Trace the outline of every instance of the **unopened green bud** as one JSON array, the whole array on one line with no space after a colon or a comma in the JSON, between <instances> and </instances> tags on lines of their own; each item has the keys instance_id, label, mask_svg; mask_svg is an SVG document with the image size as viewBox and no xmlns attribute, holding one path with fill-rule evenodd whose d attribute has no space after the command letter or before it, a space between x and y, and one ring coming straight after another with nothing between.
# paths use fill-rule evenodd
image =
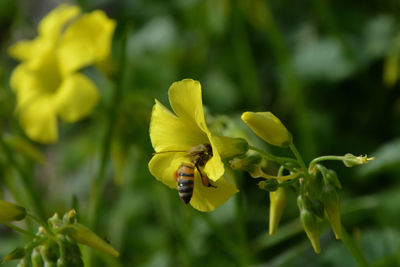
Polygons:
<instances>
[{"instance_id":1,"label":"unopened green bud","mask_svg":"<svg viewBox=\"0 0 400 267\"><path fill-rule=\"evenodd\" d=\"M318 229L318 225L317 218L310 210L306 208L303 197L300 194L297 200L300 212L300 218L303 228L305 231L310 241L315 252L318 254L320 253L320 246Z\"/></svg>"},{"instance_id":2,"label":"unopened green bud","mask_svg":"<svg viewBox=\"0 0 400 267\"><path fill-rule=\"evenodd\" d=\"M344 156L343 162L346 167L353 167L359 165L365 164L374 159L373 157L369 158L365 155L366 156L355 156L349 153Z\"/></svg>"},{"instance_id":3,"label":"unopened green bud","mask_svg":"<svg viewBox=\"0 0 400 267\"><path fill-rule=\"evenodd\" d=\"M77 215L75 210L73 209L68 212L64 214L63 218L63 222L66 224L73 224L77 222L77 218L76 217Z\"/></svg>"},{"instance_id":4,"label":"unopened green bud","mask_svg":"<svg viewBox=\"0 0 400 267\"><path fill-rule=\"evenodd\" d=\"M58 214L59 213L54 213L54 215L48 219L48 223L54 228L58 228L62 226L64 224L62 220L60 218Z\"/></svg>"},{"instance_id":5,"label":"unopened green bud","mask_svg":"<svg viewBox=\"0 0 400 267\"><path fill-rule=\"evenodd\" d=\"M288 199L288 188L284 187L279 187L276 191L272 192L270 192L270 202L269 223L269 234L272 235L275 233L278 227L280 219L281 219L284 209L286 206Z\"/></svg>"},{"instance_id":6,"label":"unopened green bud","mask_svg":"<svg viewBox=\"0 0 400 267\"><path fill-rule=\"evenodd\" d=\"M16 267L29 267L29 264L26 258L24 258L20 260Z\"/></svg>"},{"instance_id":7,"label":"unopened green bud","mask_svg":"<svg viewBox=\"0 0 400 267\"><path fill-rule=\"evenodd\" d=\"M4 257L3 256L2 262L6 262L11 260L20 259L24 257L26 252L24 248L20 247L18 247L14 249L14 250Z\"/></svg>"},{"instance_id":8,"label":"unopened green bud","mask_svg":"<svg viewBox=\"0 0 400 267\"><path fill-rule=\"evenodd\" d=\"M265 190L271 192L278 190L279 184L277 180L272 178L273 179L269 179L262 181L261 180L258 184L258 187L263 190Z\"/></svg>"},{"instance_id":9,"label":"unopened green bud","mask_svg":"<svg viewBox=\"0 0 400 267\"><path fill-rule=\"evenodd\" d=\"M328 169L322 165L318 164L317 164L316 168L320 171L323 177L325 185L326 184L330 184L335 186L340 189L342 188L342 186L339 179L338 178L336 173L334 170Z\"/></svg>"},{"instance_id":10,"label":"unopened green bud","mask_svg":"<svg viewBox=\"0 0 400 267\"><path fill-rule=\"evenodd\" d=\"M322 202L316 199L312 200L310 202L311 205L310 206L312 213L313 213L318 217L322 219L324 219L324 206Z\"/></svg>"},{"instance_id":11,"label":"unopened green bud","mask_svg":"<svg viewBox=\"0 0 400 267\"><path fill-rule=\"evenodd\" d=\"M249 146L246 140L242 138L234 138L223 136L214 136L212 137L213 147L217 149L222 159L226 159L245 154L248 150Z\"/></svg>"},{"instance_id":12,"label":"unopened green bud","mask_svg":"<svg viewBox=\"0 0 400 267\"><path fill-rule=\"evenodd\" d=\"M340 208L340 203L338 195L334 187L333 186L328 184L324 186L322 193L322 197L325 209L327 215L333 231L337 240L341 238L341 229Z\"/></svg>"},{"instance_id":13,"label":"unopened green bud","mask_svg":"<svg viewBox=\"0 0 400 267\"><path fill-rule=\"evenodd\" d=\"M31 259L33 267L43 267L44 265L43 259L40 253L38 248L34 248L31 254Z\"/></svg>"},{"instance_id":14,"label":"unopened green bud","mask_svg":"<svg viewBox=\"0 0 400 267\"><path fill-rule=\"evenodd\" d=\"M45 244L41 246L40 250L40 254L41 254L44 260L45 264L45 266L47 266L46 264L54 263L55 264L58 258L58 245L53 241L50 240L45 243Z\"/></svg>"},{"instance_id":15,"label":"unopened green bud","mask_svg":"<svg viewBox=\"0 0 400 267\"><path fill-rule=\"evenodd\" d=\"M83 263L81 258L81 254L76 242L72 240L66 236L61 234L59 234L58 236L57 234L58 243L60 250L60 256L57 262L57 267L67 266L82 267L83 267Z\"/></svg>"},{"instance_id":16,"label":"unopened green bud","mask_svg":"<svg viewBox=\"0 0 400 267\"><path fill-rule=\"evenodd\" d=\"M88 228L82 224L76 223L77 224L69 225L64 230L63 228L63 233L67 234L69 236L78 243L86 245L109 254L115 257L119 257L119 252L117 251L111 246L101 238L94 233Z\"/></svg>"},{"instance_id":17,"label":"unopened green bud","mask_svg":"<svg viewBox=\"0 0 400 267\"><path fill-rule=\"evenodd\" d=\"M246 170L250 168L255 165L260 164L262 160L262 158L260 155L256 154L254 155L250 155L243 158L235 158L229 162L232 169L237 170Z\"/></svg>"},{"instance_id":18,"label":"unopened green bud","mask_svg":"<svg viewBox=\"0 0 400 267\"><path fill-rule=\"evenodd\" d=\"M256 154L257 155L251 155L247 156L244 158L235 158L229 162L232 169L237 170L241 170L246 171L254 178L265 177L265 174L262 169L261 165L262 161L262 157L260 155Z\"/></svg>"},{"instance_id":19,"label":"unopened green bud","mask_svg":"<svg viewBox=\"0 0 400 267\"><path fill-rule=\"evenodd\" d=\"M18 221L24 219L26 215L26 211L24 207L19 206L7 201L1 200L0 201L0 223L9 223L14 221Z\"/></svg>"},{"instance_id":20,"label":"unopened green bud","mask_svg":"<svg viewBox=\"0 0 400 267\"><path fill-rule=\"evenodd\" d=\"M288 147L292 142L292 136L278 118L270 112L244 112L241 117L244 122L250 127L252 131L265 141L270 144L277 146L284 147Z\"/></svg>"},{"instance_id":21,"label":"unopened green bud","mask_svg":"<svg viewBox=\"0 0 400 267\"><path fill-rule=\"evenodd\" d=\"M68 267L68 263L66 262L67 261L61 258L60 257L57 261L57 262L56 266L59 267Z\"/></svg>"}]
</instances>

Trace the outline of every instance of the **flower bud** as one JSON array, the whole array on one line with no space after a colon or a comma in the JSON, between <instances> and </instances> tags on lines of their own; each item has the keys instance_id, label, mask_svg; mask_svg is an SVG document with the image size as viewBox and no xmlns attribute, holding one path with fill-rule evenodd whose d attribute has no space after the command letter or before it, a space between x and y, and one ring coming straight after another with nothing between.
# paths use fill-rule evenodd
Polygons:
<instances>
[{"instance_id":1,"label":"flower bud","mask_svg":"<svg viewBox=\"0 0 400 267\"><path fill-rule=\"evenodd\" d=\"M56 266L59 267L68 267L68 265L67 261L61 258L60 257L57 261L57 262Z\"/></svg>"},{"instance_id":2,"label":"flower bud","mask_svg":"<svg viewBox=\"0 0 400 267\"><path fill-rule=\"evenodd\" d=\"M277 180L272 178L273 179L269 179L262 181L261 181L258 183L258 187L263 190L265 190L271 192L275 191L279 188L279 184Z\"/></svg>"},{"instance_id":3,"label":"flower bud","mask_svg":"<svg viewBox=\"0 0 400 267\"><path fill-rule=\"evenodd\" d=\"M261 164L259 163L262 161L262 157L258 154L254 154L256 155L251 155L247 156L244 158L235 158L229 162L232 169L237 170L246 170L253 165Z\"/></svg>"},{"instance_id":4,"label":"flower bud","mask_svg":"<svg viewBox=\"0 0 400 267\"><path fill-rule=\"evenodd\" d=\"M276 146L285 147L289 146L292 142L292 136L278 118L274 116L271 112L244 112L241 117L244 122L250 127L253 132L265 141L271 144Z\"/></svg>"},{"instance_id":5,"label":"flower bud","mask_svg":"<svg viewBox=\"0 0 400 267\"><path fill-rule=\"evenodd\" d=\"M18 221L24 219L26 215L26 212L25 208L3 200L0 200L0 223L9 223L14 221Z\"/></svg>"},{"instance_id":6,"label":"flower bud","mask_svg":"<svg viewBox=\"0 0 400 267\"><path fill-rule=\"evenodd\" d=\"M61 231L77 242L107 253L115 257L119 257L119 252L117 251L101 238L94 233L88 228L81 224L77 223L75 224L69 225L64 229Z\"/></svg>"},{"instance_id":7,"label":"flower bud","mask_svg":"<svg viewBox=\"0 0 400 267\"><path fill-rule=\"evenodd\" d=\"M314 214L319 217L319 218L324 219L324 206L322 202L316 199L314 199L310 201L310 208L313 213Z\"/></svg>"},{"instance_id":8,"label":"flower bud","mask_svg":"<svg viewBox=\"0 0 400 267\"><path fill-rule=\"evenodd\" d=\"M304 199L300 194L297 200L297 201L300 212L300 218L303 228L305 231L313 247L314 251L318 254L320 253L320 246L318 229L318 225L317 218L306 206Z\"/></svg>"},{"instance_id":9,"label":"flower bud","mask_svg":"<svg viewBox=\"0 0 400 267\"><path fill-rule=\"evenodd\" d=\"M45 266L48 266L48 264L53 263L55 264L58 258L58 246L54 241L50 240L49 240L44 244L42 245L40 249L40 253L42 256L44 260L45 264Z\"/></svg>"},{"instance_id":10,"label":"flower bud","mask_svg":"<svg viewBox=\"0 0 400 267\"><path fill-rule=\"evenodd\" d=\"M59 215L57 214L59 213L54 213L54 215L48 219L48 224L52 226L54 228L58 228L62 226L63 225L63 221L61 220Z\"/></svg>"},{"instance_id":11,"label":"flower bud","mask_svg":"<svg viewBox=\"0 0 400 267\"><path fill-rule=\"evenodd\" d=\"M14 249L14 250L4 257L3 257L2 261L3 263L11 260L20 259L24 257L25 255L25 249L21 247L18 247Z\"/></svg>"},{"instance_id":12,"label":"flower bud","mask_svg":"<svg viewBox=\"0 0 400 267\"><path fill-rule=\"evenodd\" d=\"M68 212L64 214L63 218L63 222L66 224L73 224L77 222L76 215L77 217L76 211L73 209Z\"/></svg>"},{"instance_id":13,"label":"flower bud","mask_svg":"<svg viewBox=\"0 0 400 267\"><path fill-rule=\"evenodd\" d=\"M262 162L262 158L260 155L256 154L254 155L250 155L243 158L234 158L233 160L229 161L230 167L235 170L241 170L246 171L254 178L265 177L265 173L263 171L261 166L260 166Z\"/></svg>"},{"instance_id":14,"label":"flower bud","mask_svg":"<svg viewBox=\"0 0 400 267\"><path fill-rule=\"evenodd\" d=\"M346 153L344 157L343 162L346 167L352 167L368 163L368 161L374 160L374 158L373 157L369 158L365 155L366 156L355 156L349 153Z\"/></svg>"},{"instance_id":15,"label":"flower bud","mask_svg":"<svg viewBox=\"0 0 400 267\"><path fill-rule=\"evenodd\" d=\"M37 248L33 249L33 250L31 254L31 260L33 267L43 267L44 265L44 263L41 255L38 249Z\"/></svg>"},{"instance_id":16,"label":"flower bud","mask_svg":"<svg viewBox=\"0 0 400 267\"><path fill-rule=\"evenodd\" d=\"M333 186L328 184L323 187L322 195L322 199L324 204L324 207L330 223L333 231L337 240L341 238L341 228L340 209L340 205L339 198L335 189Z\"/></svg>"},{"instance_id":17,"label":"flower bud","mask_svg":"<svg viewBox=\"0 0 400 267\"><path fill-rule=\"evenodd\" d=\"M212 137L213 145L218 151L222 159L232 158L232 157L241 155L245 154L248 150L249 146L246 140L242 138L234 138L223 136L214 136Z\"/></svg>"},{"instance_id":18,"label":"flower bud","mask_svg":"<svg viewBox=\"0 0 400 267\"><path fill-rule=\"evenodd\" d=\"M287 203L288 199L288 188L284 187L279 187L276 191L272 192L270 192L270 202L269 223L269 234L272 235L277 231L278 225L283 213L283 211Z\"/></svg>"},{"instance_id":19,"label":"flower bud","mask_svg":"<svg viewBox=\"0 0 400 267\"><path fill-rule=\"evenodd\" d=\"M323 176L324 182L325 184L329 184L335 186L340 189L342 188L342 186L339 179L338 178L336 173L334 170L328 169L321 165L318 165L319 168L318 168L321 172Z\"/></svg>"},{"instance_id":20,"label":"flower bud","mask_svg":"<svg viewBox=\"0 0 400 267\"><path fill-rule=\"evenodd\" d=\"M22 258L19 262L16 267L29 267L29 264L26 258Z\"/></svg>"},{"instance_id":21,"label":"flower bud","mask_svg":"<svg viewBox=\"0 0 400 267\"><path fill-rule=\"evenodd\" d=\"M57 267L69 266L84 267L83 262L81 258L81 254L78 246L76 242L72 240L65 235L61 234L57 235L57 243L59 247L60 256L57 261Z\"/></svg>"}]
</instances>

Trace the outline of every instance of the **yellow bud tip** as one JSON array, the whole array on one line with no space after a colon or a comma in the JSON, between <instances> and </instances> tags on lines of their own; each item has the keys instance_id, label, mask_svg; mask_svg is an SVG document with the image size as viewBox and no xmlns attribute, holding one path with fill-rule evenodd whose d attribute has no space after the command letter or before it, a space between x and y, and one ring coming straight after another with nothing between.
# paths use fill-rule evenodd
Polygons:
<instances>
[{"instance_id":1,"label":"yellow bud tip","mask_svg":"<svg viewBox=\"0 0 400 267\"><path fill-rule=\"evenodd\" d=\"M269 235L274 235L276 231L276 228L272 228L270 225L269 230Z\"/></svg>"},{"instance_id":2,"label":"yellow bud tip","mask_svg":"<svg viewBox=\"0 0 400 267\"><path fill-rule=\"evenodd\" d=\"M284 187L279 187L276 191L272 192L271 191L269 195L270 197L269 228L269 234L272 235L276 232L277 229L284 210L286 206L288 199L287 189Z\"/></svg>"},{"instance_id":3,"label":"yellow bud tip","mask_svg":"<svg viewBox=\"0 0 400 267\"><path fill-rule=\"evenodd\" d=\"M312 244L314 251L316 254L320 254L321 250L320 248L320 244L318 243L319 244L314 244L312 241Z\"/></svg>"}]
</instances>

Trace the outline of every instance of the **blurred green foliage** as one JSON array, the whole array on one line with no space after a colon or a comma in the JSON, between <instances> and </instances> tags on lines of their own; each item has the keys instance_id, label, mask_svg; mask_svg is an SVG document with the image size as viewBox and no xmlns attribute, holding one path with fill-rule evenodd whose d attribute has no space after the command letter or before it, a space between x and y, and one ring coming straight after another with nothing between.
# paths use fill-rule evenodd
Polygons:
<instances>
[{"instance_id":1,"label":"blurred green foliage","mask_svg":"<svg viewBox=\"0 0 400 267\"><path fill-rule=\"evenodd\" d=\"M76 0L86 10L102 9L119 24L115 35L114 55L120 54L118 43L125 28L130 28L127 45L126 68L123 73L122 100L118 107L111 151L106 170L107 186L103 196L97 232L122 253L119 261L96 253L98 266L356 266L354 261L341 242L336 240L327 225L321 227L321 255L314 254L299 221L294 194L291 198L275 236L268 236L268 192L258 190L257 180L238 173L228 173L237 178L241 192L214 212L203 214L180 202L177 192L167 188L150 175L147 164L153 153L148 134L148 127L154 97L167 104L167 89L172 82L185 78L199 79L203 86L203 100L210 116L210 127L231 135L244 132L244 125L237 119L243 111L273 111L290 130L299 149L307 160L322 154L367 154L375 157L375 163L349 170L333 162L343 186L341 195L343 224L362 246L373 266L400 266L400 167L400 90L398 81L400 57L399 1L347 1L311 0L307 1L219 0L134 0L130 1L92 0ZM86 220L91 179L96 175L114 84L100 73L90 67L84 71L101 89L101 102L91 117L73 125L61 124L60 141L57 145L45 146L29 143L20 130L14 115L14 96L9 87L10 72L17 65L6 53L8 47L19 39L34 38L37 22L61 1L0 0L0 124L3 135L13 149L14 156L28 172L45 205L47 215L76 208L79 216ZM19 185L0 150L0 179L3 197L10 198L6 186L18 190ZM5 255L17 245L24 243L22 237L1 226L0 231L1 240L0 255ZM23 196L15 201L29 208L29 202ZM286 154L283 150L273 148L277 154ZM250 136L254 143L261 142L254 136ZM276 166L270 165L271 170L276 172Z\"/></svg>"}]
</instances>

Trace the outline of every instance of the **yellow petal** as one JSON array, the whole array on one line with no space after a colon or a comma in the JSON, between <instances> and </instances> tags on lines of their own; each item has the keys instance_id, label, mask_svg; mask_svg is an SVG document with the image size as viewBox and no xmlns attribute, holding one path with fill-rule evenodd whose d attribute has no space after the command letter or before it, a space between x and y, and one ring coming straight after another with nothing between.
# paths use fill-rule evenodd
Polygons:
<instances>
[{"instance_id":1,"label":"yellow petal","mask_svg":"<svg viewBox=\"0 0 400 267\"><path fill-rule=\"evenodd\" d=\"M201 91L201 86L199 82L191 79L183 79L185 80L175 82L170 86L169 91L169 97L170 103L172 108L179 118L183 119L189 123L195 123L201 129L206 133L210 133L208 129L205 122L202 102Z\"/></svg>"},{"instance_id":2,"label":"yellow petal","mask_svg":"<svg viewBox=\"0 0 400 267\"><path fill-rule=\"evenodd\" d=\"M38 51L43 47L41 46L42 42L41 39L37 38L31 41L29 40L23 40L16 43L9 48L8 51L9 54L16 59L21 60L28 60L32 58L37 55Z\"/></svg>"},{"instance_id":3,"label":"yellow petal","mask_svg":"<svg viewBox=\"0 0 400 267\"><path fill-rule=\"evenodd\" d=\"M22 108L18 110L18 113L21 126L29 138L35 141L43 143L52 143L56 142L58 137L57 126L56 113L53 107L53 98L48 95L40 95L31 101Z\"/></svg>"},{"instance_id":4,"label":"yellow petal","mask_svg":"<svg viewBox=\"0 0 400 267\"><path fill-rule=\"evenodd\" d=\"M215 209L219 206L223 204L232 196L238 191L236 187L228 182L224 177L220 177L217 182L212 182L212 185L216 186L216 188L210 187L205 187L202 183L200 178L197 173L195 180L193 194L190 204L196 209L200 211L207 212L213 211Z\"/></svg>"},{"instance_id":5,"label":"yellow petal","mask_svg":"<svg viewBox=\"0 0 400 267\"><path fill-rule=\"evenodd\" d=\"M25 64L19 64L13 71L11 75L10 82L11 87L16 94L17 100L17 106L16 108L17 112L22 109L27 105L34 101L43 94L42 85L40 81L34 72L30 71Z\"/></svg>"},{"instance_id":6,"label":"yellow petal","mask_svg":"<svg viewBox=\"0 0 400 267\"><path fill-rule=\"evenodd\" d=\"M87 14L85 14L69 26L66 30L61 39L58 54L60 62L61 72L65 75L69 73L80 69L91 64L99 62L106 59L110 55L111 45L114 30L116 24L114 20L109 19L103 11L98 10Z\"/></svg>"},{"instance_id":7,"label":"yellow petal","mask_svg":"<svg viewBox=\"0 0 400 267\"><path fill-rule=\"evenodd\" d=\"M99 96L98 91L94 83L84 75L80 73L76 73L69 76L64 79L60 87L57 91L55 95L55 107L57 111L61 118L67 122L75 122L91 113L98 101Z\"/></svg>"},{"instance_id":8,"label":"yellow petal","mask_svg":"<svg viewBox=\"0 0 400 267\"><path fill-rule=\"evenodd\" d=\"M152 144L156 152L171 150L179 150L186 151L192 147L200 144L204 144L209 142L206 134L197 127L192 124L180 119L173 114L164 106L156 100L153 108L150 125L150 136Z\"/></svg>"},{"instance_id":9,"label":"yellow petal","mask_svg":"<svg viewBox=\"0 0 400 267\"><path fill-rule=\"evenodd\" d=\"M66 23L75 17L79 14L81 10L78 6L73 6L62 4L53 10L43 18L39 25L38 30L39 30L39 34L46 38L55 39L53 40L57 40Z\"/></svg>"},{"instance_id":10,"label":"yellow petal","mask_svg":"<svg viewBox=\"0 0 400 267\"><path fill-rule=\"evenodd\" d=\"M211 141L211 145L213 149L213 156L206 164L204 168L204 170L207 175L212 181L216 181L221 178L224 173L224 165L217 150L216 146L214 146L212 139Z\"/></svg>"},{"instance_id":11,"label":"yellow petal","mask_svg":"<svg viewBox=\"0 0 400 267\"><path fill-rule=\"evenodd\" d=\"M158 180L170 187L170 188L177 189L177 183L174 177L174 174L182 162L187 162L187 158L184 158L184 153L160 153L162 154L157 154L153 156L148 165L150 171L153 176Z\"/></svg>"}]
</instances>

